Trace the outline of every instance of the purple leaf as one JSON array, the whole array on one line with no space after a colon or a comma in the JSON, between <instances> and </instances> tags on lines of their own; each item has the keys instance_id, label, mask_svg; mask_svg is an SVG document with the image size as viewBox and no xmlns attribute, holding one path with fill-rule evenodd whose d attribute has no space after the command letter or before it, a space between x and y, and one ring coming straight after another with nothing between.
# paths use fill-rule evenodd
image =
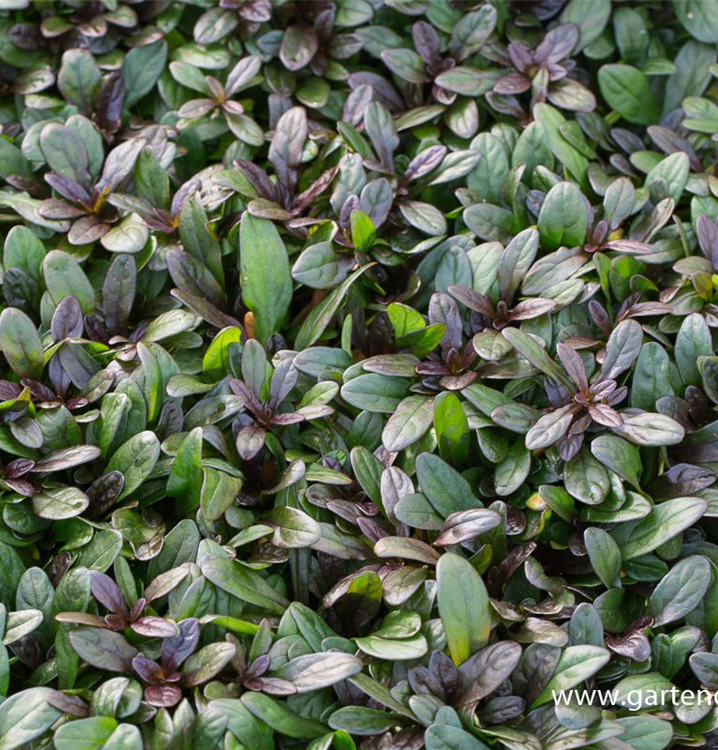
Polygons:
<instances>
[{"instance_id":1,"label":"purple leaf","mask_svg":"<svg viewBox=\"0 0 718 750\"><path fill-rule=\"evenodd\" d=\"M162 663L165 673L175 672L194 651L199 641L200 631L199 621L195 618L189 618L179 623L179 634L173 637L167 638L162 642Z\"/></svg>"}]
</instances>

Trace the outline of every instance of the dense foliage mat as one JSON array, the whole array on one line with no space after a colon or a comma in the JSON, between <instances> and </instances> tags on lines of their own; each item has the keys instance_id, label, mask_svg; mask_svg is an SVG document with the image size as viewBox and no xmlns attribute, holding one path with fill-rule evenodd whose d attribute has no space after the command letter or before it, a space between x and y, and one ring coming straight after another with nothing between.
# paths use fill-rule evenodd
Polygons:
<instances>
[{"instance_id":1,"label":"dense foliage mat","mask_svg":"<svg viewBox=\"0 0 718 750\"><path fill-rule=\"evenodd\" d=\"M0 238L2 245L0 364L0 749L147 750L353 750L656 750L717 745L718 710L681 692L718 688L718 358L714 353L718 320L718 0L664 2L383 0L280 2L276 0L0 0ZM613 690L601 701L557 700L555 690Z\"/></svg>"}]
</instances>

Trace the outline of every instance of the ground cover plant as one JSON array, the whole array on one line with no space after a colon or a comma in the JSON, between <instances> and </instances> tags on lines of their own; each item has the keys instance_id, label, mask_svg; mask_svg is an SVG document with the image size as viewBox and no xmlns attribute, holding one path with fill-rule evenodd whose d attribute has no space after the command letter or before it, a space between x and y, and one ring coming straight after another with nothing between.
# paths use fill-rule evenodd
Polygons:
<instances>
[{"instance_id":1,"label":"ground cover plant","mask_svg":"<svg viewBox=\"0 0 718 750\"><path fill-rule=\"evenodd\" d=\"M642 750L717 746L718 712L708 701L683 700L682 691L718 690L718 361L714 345L718 323L718 0L647 1L257 0L0 0L0 749L115 750L329 750ZM612 689L606 705L555 701L555 690Z\"/></svg>"}]
</instances>

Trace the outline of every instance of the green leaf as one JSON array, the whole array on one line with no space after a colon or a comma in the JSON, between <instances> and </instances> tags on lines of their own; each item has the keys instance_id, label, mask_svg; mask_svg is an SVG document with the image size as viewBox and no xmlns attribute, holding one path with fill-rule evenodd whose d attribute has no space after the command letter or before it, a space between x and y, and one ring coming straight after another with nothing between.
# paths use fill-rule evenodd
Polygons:
<instances>
[{"instance_id":1,"label":"green leaf","mask_svg":"<svg viewBox=\"0 0 718 750\"><path fill-rule=\"evenodd\" d=\"M322 335L341 306L352 284L365 272L372 267L374 263L370 263L359 268L355 271L318 304L314 307L304 321L296 337L295 345L298 350L302 350L312 346Z\"/></svg>"},{"instance_id":2,"label":"green leaf","mask_svg":"<svg viewBox=\"0 0 718 750\"><path fill-rule=\"evenodd\" d=\"M279 733L295 739L312 739L323 735L327 732L324 725L313 719L305 718L291 710L286 704L278 701L265 694L257 692L245 692L241 699L244 706L257 718Z\"/></svg>"},{"instance_id":3,"label":"green leaf","mask_svg":"<svg viewBox=\"0 0 718 750\"><path fill-rule=\"evenodd\" d=\"M112 262L105 278L102 293L103 300L102 309L106 324L111 332L116 333L126 332L127 326L136 294L136 262L132 256L118 255Z\"/></svg>"},{"instance_id":4,"label":"green leaf","mask_svg":"<svg viewBox=\"0 0 718 750\"><path fill-rule=\"evenodd\" d=\"M70 632L70 641L73 647L82 659L97 668L116 672L128 672L132 661L138 650L133 646L119 633L99 628L84 628Z\"/></svg>"},{"instance_id":5,"label":"green leaf","mask_svg":"<svg viewBox=\"0 0 718 750\"><path fill-rule=\"evenodd\" d=\"M630 406L648 411L654 410L657 400L664 396L673 395L673 391L670 376L670 360L664 348L656 342L646 342L641 348L640 353L635 365L631 386L630 397Z\"/></svg>"},{"instance_id":6,"label":"green leaf","mask_svg":"<svg viewBox=\"0 0 718 750\"><path fill-rule=\"evenodd\" d=\"M273 542L277 547L290 549L295 548L310 547L319 541L322 535L320 525L304 511L288 507L276 507L268 514L267 519L274 528Z\"/></svg>"},{"instance_id":7,"label":"green leaf","mask_svg":"<svg viewBox=\"0 0 718 750\"><path fill-rule=\"evenodd\" d=\"M483 743L471 734L459 727L442 724L432 724L427 730L425 734L424 739L426 750L488 750L488 746Z\"/></svg>"},{"instance_id":8,"label":"green leaf","mask_svg":"<svg viewBox=\"0 0 718 750\"><path fill-rule=\"evenodd\" d=\"M432 505L444 518L456 511L473 509L480 505L466 479L439 457L430 453L421 453L416 460L416 467L417 477L422 491Z\"/></svg>"},{"instance_id":9,"label":"green leaf","mask_svg":"<svg viewBox=\"0 0 718 750\"><path fill-rule=\"evenodd\" d=\"M623 64L608 64L601 67L598 74L598 81L601 92L608 104L629 122L640 125L650 125L656 122L660 116L660 109L656 98L651 89L647 78L644 73L632 66Z\"/></svg>"},{"instance_id":10,"label":"green leaf","mask_svg":"<svg viewBox=\"0 0 718 750\"><path fill-rule=\"evenodd\" d=\"M55 488L49 488L34 495L32 501L34 511L39 517L54 520L61 520L71 518L82 513L89 506L89 499L85 493L75 487L59 487Z\"/></svg>"},{"instance_id":11,"label":"green leaf","mask_svg":"<svg viewBox=\"0 0 718 750\"><path fill-rule=\"evenodd\" d=\"M359 706L347 706L334 711L329 718L328 723L334 729L347 731L353 735L362 736L380 735L403 723L403 718L399 715L374 708Z\"/></svg>"},{"instance_id":12,"label":"green leaf","mask_svg":"<svg viewBox=\"0 0 718 750\"><path fill-rule=\"evenodd\" d=\"M61 712L48 703L48 699L53 691L45 687L33 687L19 692L11 696L0 705L0 750L13 750L32 742L36 739L42 737L61 716Z\"/></svg>"},{"instance_id":13,"label":"green leaf","mask_svg":"<svg viewBox=\"0 0 718 750\"><path fill-rule=\"evenodd\" d=\"M427 653L428 649L426 638L420 634L409 638L401 639L391 639L373 635L354 640L361 651L375 658L391 661L413 660L419 659Z\"/></svg>"},{"instance_id":14,"label":"green leaf","mask_svg":"<svg viewBox=\"0 0 718 750\"><path fill-rule=\"evenodd\" d=\"M553 700L553 691L565 691L575 687L591 677L609 662L610 654L605 648L589 645L568 646L563 652L554 672L551 678L541 692L531 704L531 708L535 708Z\"/></svg>"},{"instance_id":15,"label":"green leaf","mask_svg":"<svg viewBox=\"0 0 718 750\"><path fill-rule=\"evenodd\" d=\"M490 636L491 610L486 589L480 576L469 562L458 555L448 553L441 556L437 565L437 601L450 655L454 663L458 666L487 644Z\"/></svg>"},{"instance_id":16,"label":"green leaf","mask_svg":"<svg viewBox=\"0 0 718 750\"><path fill-rule=\"evenodd\" d=\"M165 69L167 57L168 46L166 40L159 40L151 44L137 46L132 48L126 55L122 69L122 77L125 95L125 106L130 107L151 91Z\"/></svg>"},{"instance_id":17,"label":"green leaf","mask_svg":"<svg viewBox=\"0 0 718 750\"><path fill-rule=\"evenodd\" d=\"M466 511L461 511L451 514L441 528L440 533L434 542L434 546L443 546L455 544L475 538L500 525L502 521L501 517L496 511L480 508Z\"/></svg>"},{"instance_id":18,"label":"green leaf","mask_svg":"<svg viewBox=\"0 0 718 750\"><path fill-rule=\"evenodd\" d=\"M101 750L114 733L118 726L117 720L109 716L95 716L70 722L59 727L53 738L56 750Z\"/></svg>"},{"instance_id":19,"label":"green leaf","mask_svg":"<svg viewBox=\"0 0 718 750\"><path fill-rule=\"evenodd\" d=\"M676 445L682 441L685 435L685 429L675 420L665 415L644 413L624 417L622 427L617 427L615 431L635 444L648 447Z\"/></svg>"},{"instance_id":20,"label":"green leaf","mask_svg":"<svg viewBox=\"0 0 718 750\"><path fill-rule=\"evenodd\" d=\"M433 404L432 400L423 396L411 396L402 400L387 422L382 435L383 446L390 452L398 452L418 441L431 426L433 417Z\"/></svg>"},{"instance_id":21,"label":"green leaf","mask_svg":"<svg viewBox=\"0 0 718 750\"><path fill-rule=\"evenodd\" d=\"M584 533L584 540L589 559L595 572L607 588L621 587L620 577L622 561L621 552L617 544L607 532L597 527L589 527Z\"/></svg>"},{"instance_id":22,"label":"green leaf","mask_svg":"<svg viewBox=\"0 0 718 750\"><path fill-rule=\"evenodd\" d=\"M112 457L106 468L106 472L117 471L121 472L125 479L123 489L117 501L135 492L149 476L154 468L160 454L160 442L152 431L145 431L136 435L123 444Z\"/></svg>"},{"instance_id":23,"label":"green leaf","mask_svg":"<svg viewBox=\"0 0 718 750\"><path fill-rule=\"evenodd\" d=\"M403 716L413 719L414 715L406 706L394 697L391 692L383 684L378 682L367 675L362 673L358 673L349 679L349 682L366 694L383 705Z\"/></svg>"},{"instance_id":24,"label":"green leaf","mask_svg":"<svg viewBox=\"0 0 718 750\"><path fill-rule=\"evenodd\" d=\"M372 412L393 414L408 393L409 387L409 381L403 378L397 378L374 374L365 374L351 379L341 387L341 396L346 402L359 409Z\"/></svg>"},{"instance_id":25,"label":"green leaf","mask_svg":"<svg viewBox=\"0 0 718 750\"><path fill-rule=\"evenodd\" d=\"M411 83L419 84L424 83L428 80L424 62L418 54L412 50L399 48L385 50L382 54L382 60L387 67L396 75L401 79Z\"/></svg>"},{"instance_id":26,"label":"green leaf","mask_svg":"<svg viewBox=\"0 0 718 750\"><path fill-rule=\"evenodd\" d=\"M620 740L636 750L663 750L669 746L673 739L673 730L670 722L653 716L641 715L643 716L629 716L620 718L615 721L625 729Z\"/></svg>"},{"instance_id":27,"label":"green leaf","mask_svg":"<svg viewBox=\"0 0 718 750\"><path fill-rule=\"evenodd\" d=\"M462 465L467 457L469 442L469 424L459 398L453 393L449 391L441 392L434 400L433 407L433 421L441 457L445 460L451 459L458 465Z\"/></svg>"},{"instance_id":28,"label":"green leaf","mask_svg":"<svg viewBox=\"0 0 718 750\"><path fill-rule=\"evenodd\" d=\"M255 335L263 345L273 333L277 332L287 313L292 293L292 283L286 249L276 229L270 221L253 217L249 213L245 213L241 221L239 237L240 241L239 268L243 302L255 315Z\"/></svg>"},{"instance_id":29,"label":"green leaf","mask_svg":"<svg viewBox=\"0 0 718 750\"><path fill-rule=\"evenodd\" d=\"M482 155L477 165L467 177L467 185L480 199L493 203L499 202L505 182L509 172L509 163L506 151L500 140L490 133L481 133L471 142L471 149Z\"/></svg>"},{"instance_id":30,"label":"green leaf","mask_svg":"<svg viewBox=\"0 0 718 750\"><path fill-rule=\"evenodd\" d=\"M333 288L346 278L351 268L352 262L349 256L338 253L333 247L331 242L319 242L308 247L302 252L292 268L292 276L294 280L313 288L320 289Z\"/></svg>"},{"instance_id":31,"label":"green leaf","mask_svg":"<svg viewBox=\"0 0 718 750\"><path fill-rule=\"evenodd\" d=\"M122 549L123 543L122 535L114 529L107 529L95 533L90 542L83 546L77 561L77 565L83 567L104 572L112 565Z\"/></svg>"},{"instance_id":32,"label":"green leaf","mask_svg":"<svg viewBox=\"0 0 718 750\"><path fill-rule=\"evenodd\" d=\"M689 661L691 669L703 685L715 690L718 685L718 654L710 652L699 652L691 655Z\"/></svg>"},{"instance_id":33,"label":"green leaf","mask_svg":"<svg viewBox=\"0 0 718 750\"><path fill-rule=\"evenodd\" d=\"M121 222L102 237L100 241L103 247L110 252L132 254L142 251L149 237L149 229L137 214L129 214Z\"/></svg>"},{"instance_id":34,"label":"green leaf","mask_svg":"<svg viewBox=\"0 0 718 750\"><path fill-rule=\"evenodd\" d=\"M494 475L494 482L496 494L500 497L505 497L517 491L528 477L531 467L531 453L525 448L523 439L517 439L510 447L505 457L496 467Z\"/></svg>"},{"instance_id":35,"label":"green leaf","mask_svg":"<svg viewBox=\"0 0 718 750\"><path fill-rule=\"evenodd\" d=\"M629 707L633 712L650 707L655 709L658 695L659 706L665 704L672 705L670 698L672 688L675 686L660 674L655 672L647 672L647 673L625 677L615 685L615 701Z\"/></svg>"},{"instance_id":36,"label":"green leaf","mask_svg":"<svg viewBox=\"0 0 718 750\"><path fill-rule=\"evenodd\" d=\"M387 314L392 325L395 337L398 339L403 337L410 333L423 329L426 325L422 315L419 312L408 306L400 303L392 302L387 309Z\"/></svg>"},{"instance_id":37,"label":"green leaf","mask_svg":"<svg viewBox=\"0 0 718 750\"><path fill-rule=\"evenodd\" d=\"M640 454L637 448L618 437L610 435L601 435L593 440L590 447L592 454L600 463L636 488L638 488L642 468Z\"/></svg>"},{"instance_id":38,"label":"green leaf","mask_svg":"<svg viewBox=\"0 0 718 750\"><path fill-rule=\"evenodd\" d=\"M42 343L34 324L28 316L19 309L10 307L5 309L0 315L0 347L9 365L16 374L21 377L36 379L40 379L44 365L44 357Z\"/></svg>"},{"instance_id":39,"label":"green leaf","mask_svg":"<svg viewBox=\"0 0 718 750\"><path fill-rule=\"evenodd\" d=\"M205 578L234 597L274 614L282 614L289 603L257 573L235 561L220 557L211 557L203 561L200 567Z\"/></svg>"},{"instance_id":40,"label":"green leaf","mask_svg":"<svg viewBox=\"0 0 718 750\"><path fill-rule=\"evenodd\" d=\"M713 356L713 349L710 331L703 316L697 313L693 313L684 319L676 337L675 352L676 364L685 385L699 386L701 382L701 378L698 366L698 358L702 356Z\"/></svg>"},{"instance_id":41,"label":"green leaf","mask_svg":"<svg viewBox=\"0 0 718 750\"><path fill-rule=\"evenodd\" d=\"M179 233L184 249L212 273L214 278L220 285L224 285L224 273L219 243L210 231L208 225L208 217L197 192L195 192L184 203L179 215ZM248 241L268 242L261 234L257 237L252 237ZM253 273L257 273L256 269Z\"/></svg>"},{"instance_id":42,"label":"green leaf","mask_svg":"<svg viewBox=\"0 0 718 750\"><path fill-rule=\"evenodd\" d=\"M554 444L566 434L575 416L576 410L573 404L568 404L544 415L528 430L525 440L526 449L533 451L546 448Z\"/></svg>"},{"instance_id":43,"label":"green leaf","mask_svg":"<svg viewBox=\"0 0 718 750\"><path fill-rule=\"evenodd\" d=\"M18 641L36 630L41 626L43 619L43 613L37 609L24 609L17 612L12 612L8 614L3 641L3 645L8 646Z\"/></svg>"},{"instance_id":44,"label":"green leaf","mask_svg":"<svg viewBox=\"0 0 718 750\"><path fill-rule=\"evenodd\" d=\"M550 509L556 513L559 517L568 522L572 522L576 515L576 511L572 497L561 487L553 485L541 485L539 488L539 495Z\"/></svg>"},{"instance_id":45,"label":"green leaf","mask_svg":"<svg viewBox=\"0 0 718 750\"><path fill-rule=\"evenodd\" d=\"M195 560L200 540L199 532L195 523L187 518L177 524L165 537L163 548L159 554L150 561L149 568L149 577L153 578L160 574L185 563Z\"/></svg>"},{"instance_id":46,"label":"green leaf","mask_svg":"<svg viewBox=\"0 0 718 750\"><path fill-rule=\"evenodd\" d=\"M182 682L184 686L189 687L197 686L207 682L221 672L236 654L235 644L218 642L209 644L196 653L191 655L182 668Z\"/></svg>"},{"instance_id":47,"label":"green leaf","mask_svg":"<svg viewBox=\"0 0 718 750\"><path fill-rule=\"evenodd\" d=\"M17 226L11 229L5 240L3 252L3 264L5 269L14 268L19 268L37 281L41 279L40 270L46 252L45 247L35 234L25 227Z\"/></svg>"},{"instance_id":48,"label":"green leaf","mask_svg":"<svg viewBox=\"0 0 718 750\"><path fill-rule=\"evenodd\" d=\"M712 577L711 566L706 558L698 556L691 556L678 562L661 581L651 594L648 605L648 615L653 618L653 625L657 627L682 619L696 609L703 599L711 582Z\"/></svg>"},{"instance_id":49,"label":"green leaf","mask_svg":"<svg viewBox=\"0 0 718 750\"><path fill-rule=\"evenodd\" d=\"M686 30L698 41L713 44L718 42L718 2L714 0L673 0L673 7L677 17Z\"/></svg>"},{"instance_id":50,"label":"green leaf","mask_svg":"<svg viewBox=\"0 0 718 750\"><path fill-rule=\"evenodd\" d=\"M646 177L645 186L650 190L653 185L664 181L665 185L658 187L661 197L671 197L675 202L679 201L685 188L690 170L690 165L688 155L681 152L677 152L666 157L655 166Z\"/></svg>"},{"instance_id":51,"label":"green leaf","mask_svg":"<svg viewBox=\"0 0 718 750\"><path fill-rule=\"evenodd\" d=\"M574 54L590 45L600 37L611 16L611 5L610 0L596 0L588 5L581 0L571 0L563 9L560 18L561 23L573 23L578 27L580 34L578 45L574 48Z\"/></svg>"},{"instance_id":52,"label":"green leaf","mask_svg":"<svg viewBox=\"0 0 718 750\"><path fill-rule=\"evenodd\" d=\"M65 297L72 296L77 299L84 314L88 315L93 313L95 308L95 292L90 282L79 264L68 254L58 250L53 250L46 255L42 265L43 274L48 292L55 305L59 304Z\"/></svg>"},{"instance_id":53,"label":"green leaf","mask_svg":"<svg viewBox=\"0 0 718 750\"><path fill-rule=\"evenodd\" d=\"M373 244L376 233L376 229L370 217L361 211L353 211L350 218L350 223L352 238L352 242L356 250L360 252L368 252Z\"/></svg>"},{"instance_id":54,"label":"green leaf","mask_svg":"<svg viewBox=\"0 0 718 750\"><path fill-rule=\"evenodd\" d=\"M361 660L354 655L328 652L304 655L292 659L275 672L275 676L291 681L299 693L312 692L333 685L354 675L361 671L363 666Z\"/></svg>"},{"instance_id":55,"label":"green leaf","mask_svg":"<svg viewBox=\"0 0 718 750\"><path fill-rule=\"evenodd\" d=\"M600 371L602 379L615 379L629 368L640 354L643 335L643 330L637 321L628 319L622 322L613 330L606 345L606 355Z\"/></svg>"},{"instance_id":56,"label":"green leaf","mask_svg":"<svg viewBox=\"0 0 718 750\"><path fill-rule=\"evenodd\" d=\"M620 547L623 559L627 560L650 553L688 528L704 514L707 506L705 500L695 497L685 497L669 500L653 508L645 518L620 525L611 535Z\"/></svg>"},{"instance_id":57,"label":"green leaf","mask_svg":"<svg viewBox=\"0 0 718 750\"><path fill-rule=\"evenodd\" d=\"M586 176L589 162L587 158L564 138L561 128L567 121L557 109L546 103L539 103L534 106L534 117L544 128L551 150L558 161L562 163L583 189L587 188L587 181ZM573 0L577 4L581 4L582 0Z\"/></svg>"},{"instance_id":58,"label":"green leaf","mask_svg":"<svg viewBox=\"0 0 718 750\"><path fill-rule=\"evenodd\" d=\"M610 479L608 473L601 462L597 460L584 446L573 458L566 462L564 469L564 482L566 491L573 497L583 503L590 505L599 505L606 497L610 489Z\"/></svg>"},{"instance_id":59,"label":"green leaf","mask_svg":"<svg viewBox=\"0 0 718 750\"><path fill-rule=\"evenodd\" d=\"M224 514L234 503L242 487L242 479L222 471L207 467L203 468L204 480L201 491L201 504L202 514L211 521L215 521L221 518Z\"/></svg>"},{"instance_id":60,"label":"green leaf","mask_svg":"<svg viewBox=\"0 0 718 750\"><path fill-rule=\"evenodd\" d=\"M586 203L581 191L573 183L561 182L552 187L542 204L538 219L538 225L541 244L544 249L556 250L561 246L572 247L583 245L585 239L588 219Z\"/></svg>"},{"instance_id":61,"label":"green leaf","mask_svg":"<svg viewBox=\"0 0 718 750\"><path fill-rule=\"evenodd\" d=\"M530 335L516 328L506 328L502 333L515 350L540 371L563 384L570 389L574 387L561 367L550 358L545 349L540 346Z\"/></svg>"},{"instance_id":62,"label":"green leaf","mask_svg":"<svg viewBox=\"0 0 718 750\"><path fill-rule=\"evenodd\" d=\"M203 478L201 459L202 459L202 427L196 427L185 436L179 447L171 468L167 483L167 495L176 499L180 507L185 513L190 512L199 506L202 494Z\"/></svg>"},{"instance_id":63,"label":"green leaf","mask_svg":"<svg viewBox=\"0 0 718 750\"><path fill-rule=\"evenodd\" d=\"M80 111L86 113L91 111L101 79L101 71L92 54L88 50L76 48L66 51L62 58L62 64L57 79L58 88L68 102L76 105Z\"/></svg>"}]
</instances>

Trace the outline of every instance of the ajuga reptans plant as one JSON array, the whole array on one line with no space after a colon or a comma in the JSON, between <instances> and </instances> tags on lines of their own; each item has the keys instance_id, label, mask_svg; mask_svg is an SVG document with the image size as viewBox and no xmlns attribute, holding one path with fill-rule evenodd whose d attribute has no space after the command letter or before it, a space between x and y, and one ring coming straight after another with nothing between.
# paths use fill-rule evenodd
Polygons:
<instances>
[{"instance_id":1,"label":"ajuga reptans plant","mask_svg":"<svg viewBox=\"0 0 718 750\"><path fill-rule=\"evenodd\" d=\"M718 685L718 0L0 0L0 750L656 750L717 746L718 707L689 697ZM604 702L568 695L572 690L601 690Z\"/></svg>"}]
</instances>

